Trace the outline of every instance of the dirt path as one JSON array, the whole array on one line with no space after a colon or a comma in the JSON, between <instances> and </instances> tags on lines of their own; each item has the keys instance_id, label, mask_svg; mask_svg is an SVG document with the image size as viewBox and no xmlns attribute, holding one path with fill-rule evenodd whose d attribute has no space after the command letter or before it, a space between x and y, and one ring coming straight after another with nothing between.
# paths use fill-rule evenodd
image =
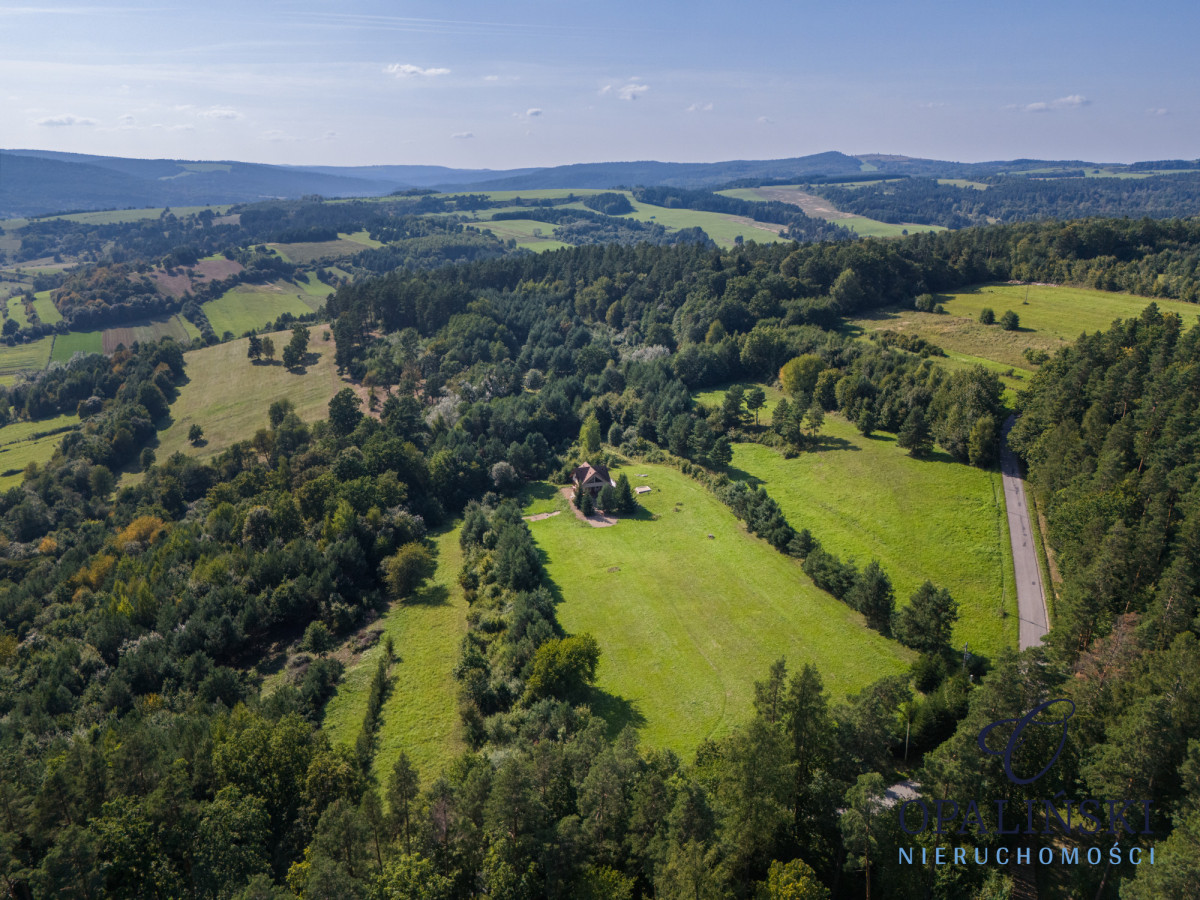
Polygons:
<instances>
[{"instance_id":1,"label":"dirt path","mask_svg":"<svg viewBox=\"0 0 1200 900\"><path fill-rule=\"evenodd\" d=\"M524 517L525 521L532 522L541 521L559 515L561 511L557 509L556 511L532 515Z\"/></svg>"},{"instance_id":2,"label":"dirt path","mask_svg":"<svg viewBox=\"0 0 1200 900\"><path fill-rule=\"evenodd\" d=\"M584 516L582 512L572 503L573 487L564 487L561 491L562 496L567 500L570 508L574 513L577 519L593 527L599 528L606 527L610 527L616 524L617 520L615 517L607 516L602 513L597 512L590 516Z\"/></svg>"},{"instance_id":3,"label":"dirt path","mask_svg":"<svg viewBox=\"0 0 1200 900\"><path fill-rule=\"evenodd\" d=\"M829 220L854 218L854 214L838 210L826 199L817 195L793 189L779 189L759 188L760 193L768 200L775 200L798 206L807 216Z\"/></svg>"},{"instance_id":4,"label":"dirt path","mask_svg":"<svg viewBox=\"0 0 1200 900\"><path fill-rule=\"evenodd\" d=\"M1040 643L1048 630L1048 617L1041 574L1031 530L1031 524L1017 457L1007 445L1008 434L1015 421L1015 416L1010 416L1004 425L1001 464L1002 476L1016 578L1019 622L1019 648L1023 650Z\"/></svg>"}]
</instances>

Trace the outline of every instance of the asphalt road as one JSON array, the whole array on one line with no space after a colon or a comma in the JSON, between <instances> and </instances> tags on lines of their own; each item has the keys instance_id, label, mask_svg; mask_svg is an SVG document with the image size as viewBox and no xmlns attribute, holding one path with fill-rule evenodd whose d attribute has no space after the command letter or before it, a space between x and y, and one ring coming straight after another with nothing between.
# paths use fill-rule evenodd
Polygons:
<instances>
[{"instance_id":1,"label":"asphalt road","mask_svg":"<svg viewBox=\"0 0 1200 900\"><path fill-rule=\"evenodd\" d=\"M1043 583L1031 530L1031 523L1017 456L1008 448L1007 437L1016 417L1011 415L1004 425L1001 461L1002 476L1016 578L1019 624L1019 646L1021 650L1039 644L1048 630L1048 620Z\"/></svg>"}]
</instances>

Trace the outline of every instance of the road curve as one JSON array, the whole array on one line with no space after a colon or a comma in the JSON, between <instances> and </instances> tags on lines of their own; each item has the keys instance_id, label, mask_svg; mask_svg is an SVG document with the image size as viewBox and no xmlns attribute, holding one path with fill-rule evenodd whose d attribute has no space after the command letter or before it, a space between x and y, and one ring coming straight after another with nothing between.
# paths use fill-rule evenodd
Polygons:
<instances>
[{"instance_id":1,"label":"road curve","mask_svg":"<svg viewBox=\"0 0 1200 900\"><path fill-rule=\"evenodd\" d=\"M1017 457L1008 446L1007 438L1016 418L1014 414L1004 423L1001 457L1001 467L1017 590L1019 626L1019 646L1021 650L1040 644L1048 629L1048 618L1041 572L1031 531L1031 523Z\"/></svg>"}]
</instances>

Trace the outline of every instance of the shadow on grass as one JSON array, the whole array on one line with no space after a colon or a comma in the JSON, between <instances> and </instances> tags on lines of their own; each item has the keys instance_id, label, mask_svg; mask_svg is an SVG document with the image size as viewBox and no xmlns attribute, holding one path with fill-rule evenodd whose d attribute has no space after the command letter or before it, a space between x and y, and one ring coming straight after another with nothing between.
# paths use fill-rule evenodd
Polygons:
<instances>
[{"instance_id":1,"label":"shadow on grass","mask_svg":"<svg viewBox=\"0 0 1200 900\"><path fill-rule=\"evenodd\" d=\"M539 481L523 486L517 498L523 507L535 500L549 500L554 498L558 495L559 487L545 482Z\"/></svg>"},{"instance_id":2,"label":"shadow on grass","mask_svg":"<svg viewBox=\"0 0 1200 900\"><path fill-rule=\"evenodd\" d=\"M765 483L763 480L738 467L730 466L726 466L724 470L732 480L745 482L752 487L756 487Z\"/></svg>"},{"instance_id":3,"label":"shadow on grass","mask_svg":"<svg viewBox=\"0 0 1200 900\"><path fill-rule=\"evenodd\" d=\"M409 606L441 606L449 603L450 591L446 585L438 584L426 585L426 586L403 600L403 604Z\"/></svg>"},{"instance_id":4,"label":"shadow on grass","mask_svg":"<svg viewBox=\"0 0 1200 900\"><path fill-rule=\"evenodd\" d=\"M842 450L856 452L861 452L861 448L844 438L828 435L818 435L814 444L807 452L825 452Z\"/></svg>"},{"instance_id":5,"label":"shadow on grass","mask_svg":"<svg viewBox=\"0 0 1200 900\"><path fill-rule=\"evenodd\" d=\"M593 686L588 691L586 701L594 713L604 719L607 725L607 735L610 740L615 739L625 727L630 726L639 729L645 726L647 720L638 708L636 703Z\"/></svg>"}]
</instances>

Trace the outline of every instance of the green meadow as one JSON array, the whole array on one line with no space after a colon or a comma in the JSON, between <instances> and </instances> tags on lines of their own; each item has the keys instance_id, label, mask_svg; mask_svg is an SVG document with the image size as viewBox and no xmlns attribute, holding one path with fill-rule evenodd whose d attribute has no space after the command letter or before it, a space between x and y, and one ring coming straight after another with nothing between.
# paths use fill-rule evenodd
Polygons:
<instances>
[{"instance_id":1,"label":"green meadow","mask_svg":"<svg viewBox=\"0 0 1200 900\"><path fill-rule=\"evenodd\" d=\"M80 419L74 414L32 422L22 421L0 427L0 490L5 490L21 483L25 467L31 462L44 463L53 455L63 437L63 432L78 425Z\"/></svg>"},{"instance_id":2,"label":"green meadow","mask_svg":"<svg viewBox=\"0 0 1200 900\"><path fill-rule=\"evenodd\" d=\"M282 314L304 315L319 309L330 289L324 285L320 285L318 298L317 289L312 286L313 280L307 280L302 284L280 281L269 284L241 284L228 291L219 298L203 304L202 308L219 337L228 331L237 336L252 330L260 329L275 321Z\"/></svg>"},{"instance_id":3,"label":"green meadow","mask_svg":"<svg viewBox=\"0 0 1200 900\"><path fill-rule=\"evenodd\" d=\"M287 371L277 358L290 337L290 331L271 334L277 349L275 364L253 364L247 357L248 339L240 339L190 351L185 354L186 383L182 386L170 412L172 422L159 436L158 459L163 460L176 451L204 459L210 458L238 441L249 439L258 429L267 427L270 403L282 399L291 400L301 418L309 422L327 418L329 400L346 384L338 377L334 363L334 344L323 339L324 330L320 325L310 328L309 354L317 357L302 373ZM205 443L196 448L187 441L187 432L192 424L199 424L204 431Z\"/></svg>"},{"instance_id":4,"label":"green meadow","mask_svg":"<svg viewBox=\"0 0 1200 900\"><path fill-rule=\"evenodd\" d=\"M38 371L44 368L50 360L52 343L56 340L54 336L46 336L35 341L11 346L0 346L0 376L14 376L20 373Z\"/></svg>"},{"instance_id":5,"label":"green meadow","mask_svg":"<svg viewBox=\"0 0 1200 900\"><path fill-rule=\"evenodd\" d=\"M954 632L957 647L966 641L979 652L994 658L1004 646L1015 646L1017 638L1016 599L1000 473L959 464L939 450L928 460L914 460L895 444L894 436L879 431L867 439L839 416L829 415L825 421L821 448L787 459L779 451L754 443L736 444L730 469L734 477L762 482L795 529L808 528L827 550L845 559L853 558L860 567L877 558L893 582L898 606L903 605L926 578L949 590L960 603L960 619Z\"/></svg>"},{"instance_id":6,"label":"green meadow","mask_svg":"<svg viewBox=\"0 0 1200 900\"><path fill-rule=\"evenodd\" d=\"M631 196L630 201L635 209L621 217L654 222L672 230L700 227L718 244L724 247L734 246L736 236L740 236L746 241L755 241L761 243L785 240L779 236L780 226L756 222L749 219L711 212L683 209L670 209L636 201Z\"/></svg>"},{"instance_id":7,"label":"green meadow","mask_svg":"<svg viewBox=\"0 0 1200 900\"><path fill-rule=\"evenodd\" d=\"M57 335L53 337L53 348L52 359L56 362L68 362L76 352L89 353L103 353L103 331L91 331L89 332L70 332L64 335Z\"/></svg>"},{"instance_id":8,"label":"green meadow","mask_svg":"<svg viewBox=\"0 0 1200 900\"><path fill-rule=\"evenodd\" d=\"M793 669L810 662L819 667L828 690L836 698L857 690L882 676L905 673L912 653L865 627L861 616L814 586L797 564L748 532L707 489L669 466L634 464L623 469L634 486L649 485L652 491L639 497L644 511L609 528L593 528L574 517L555 485L537 485L529 491L526 514L560 508L560 515L529 523L550 577L562 597L557 616L568 633L593 633L602 649L594 704L615 727L635 723L646 746L670 748L688 757L703 739L722 735L749 715L754 681L764 677L771 662L784 656Z\"/></svg>"},{"instance_id":9,"label":"green meadow","mask_svg":"<svg viewBox=\"0 0 1200 900\"><path fill-rule=\"evenodd\" d=\"M396 660L391 669L392 687L382 709L373 773L384 786L400 752L407 753L426 785L440 773L446 762L463 749L456 703L457 684L452 673L458 659L460 640L467 630L466 617L468 605L457 580L462 562L458 527L433 536L438 569L430 583L410 599L393 605L374 627L393 638ZM333 742L354 746L361 729L370 685L383 648L381 642L349 665L325 711L323 727Z\"/></svg>"},{"instance_id":10,"label":"green meadow","mask_svg":"<svg viewBox=\"0 0 1200 900\"><path fill-rule=\"evenodd\" d=\"M884 329L919 334L947 351L1019 368L1029 365L1022 354L1027 346L1052 353L1074 341L1084 331L1091 333L1109 328L1114 319L1136 317L1152 301L1163 311L1179 314L1187 325L1195 322L1200 305L1066 286L1004 284L987 284L936 297L946 310L946 315L918 312L910 308L893 307L877 310L851 321L847 328L852 334ZM1019 315L1020 329L1006 332L998 325L984 326L977 321L983 307L993 308L997 321L1009 309Z\"/></svg>"}]
</instances>

